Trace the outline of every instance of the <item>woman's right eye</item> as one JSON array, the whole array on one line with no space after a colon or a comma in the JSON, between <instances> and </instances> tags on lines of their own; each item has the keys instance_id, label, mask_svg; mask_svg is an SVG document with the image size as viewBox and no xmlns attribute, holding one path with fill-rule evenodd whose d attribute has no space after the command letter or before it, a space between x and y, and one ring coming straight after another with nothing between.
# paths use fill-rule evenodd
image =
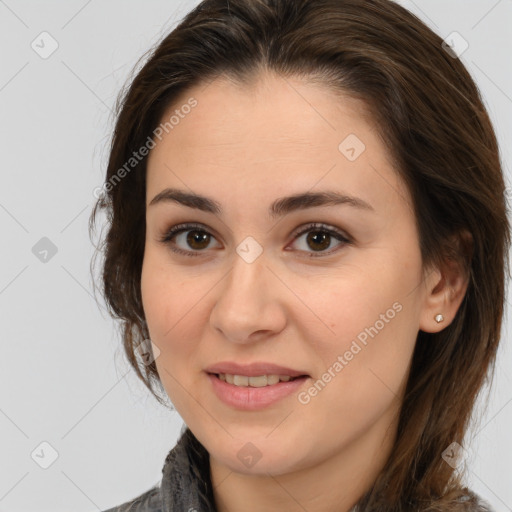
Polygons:
<instances>
[{"instance_id":1,"label":"woman's right eye","mask_svg":"<svg viewBox=\"0 0 512 512\"><path fill-rule=\"evenodd\" d=\"M167 244L173 252L189 256L199 256L201 251L208 249L209 244L214 237L200 225L192 224L184 224L175 226L168 230L160 240L160 242ZM192 250L183 249L177 246L177 244L190 247Z\"/></svg>"}]
</instances>

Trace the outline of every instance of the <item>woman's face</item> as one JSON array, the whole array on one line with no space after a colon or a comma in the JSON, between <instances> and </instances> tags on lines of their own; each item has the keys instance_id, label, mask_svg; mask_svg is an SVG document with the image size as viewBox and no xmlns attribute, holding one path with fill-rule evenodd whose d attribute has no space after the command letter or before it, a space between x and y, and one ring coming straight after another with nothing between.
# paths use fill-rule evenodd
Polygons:
<instances>
[{"instance_id":1,"label":"woman's face","mask_svg":"<svg viewBox=\"0 0 512 512\"><path fill-rule=\"evenodd\" d=\"M425 318L425 287L417 232L409 194L390 162L387 150L370 118L363 115L363 104L353 99L340 99L322 87L267 74L250 90L223 79L187 91L164 116L163 122L176 115L150 153L147 170L147 231L141 283L144 309L151 339L160 351L155 363L164 387L180 415L213 458L236 472L281 474L313 466L336 455L356 453L372 460L390 449L415 340ZM161 241L173 226L191 223L166 242ZM182 192L182 197L164 193L165 189ZM227 373L227 382L213 374ZM190 194L208 198L192 200Z\"/></svg>"}]
</instances>

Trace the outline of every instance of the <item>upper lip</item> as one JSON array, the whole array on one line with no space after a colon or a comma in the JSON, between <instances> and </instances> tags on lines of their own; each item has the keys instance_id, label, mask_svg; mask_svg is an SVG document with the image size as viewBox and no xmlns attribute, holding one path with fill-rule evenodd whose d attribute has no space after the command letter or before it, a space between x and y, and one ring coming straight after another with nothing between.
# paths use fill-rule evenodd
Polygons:
<instances>
[{"instance_id":1,"label":"upper lip","mask_svg":"<svg viewBox=\"0 0 512 512\"><path fill-rule=\"evenodd\" d=\"M218 374L218 373L247 376L276 375L283 375L293 377L308 375L307 372L295 370L278 365L266 362L256 362L245 365L227 361L217 363L206 368L205 372Z\"/></svg>"}]
</instances>

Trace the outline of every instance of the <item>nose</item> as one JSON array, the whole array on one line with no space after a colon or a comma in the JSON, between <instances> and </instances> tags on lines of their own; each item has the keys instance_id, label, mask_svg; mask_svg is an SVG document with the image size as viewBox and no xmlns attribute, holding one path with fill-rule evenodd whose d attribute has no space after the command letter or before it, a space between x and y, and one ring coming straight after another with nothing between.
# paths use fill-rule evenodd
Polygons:
<instances>
[{"instance_id":1,"label":"nose","mask_svg":"<svg viewBox=\"0 0 512 512\"><path fill-rule=\"evenodd\" d=\"M217 290L217 296L210 314L210 321L213 328L222 334L224 338L233 343L244 344L268 338L282 331L286 324L286 316L283 300L286 288L270 269L264 252L254 261L250 264L236 253L232 269L214 290Z\"/></svg>"}]
</instances>

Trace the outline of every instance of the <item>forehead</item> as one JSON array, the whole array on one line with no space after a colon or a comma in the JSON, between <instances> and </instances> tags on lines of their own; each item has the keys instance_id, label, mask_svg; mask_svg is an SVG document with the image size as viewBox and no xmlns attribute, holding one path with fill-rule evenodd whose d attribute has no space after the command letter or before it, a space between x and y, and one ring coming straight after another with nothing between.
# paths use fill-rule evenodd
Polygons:
<instances>
[{"instance_id":1,"label":"forehead","mask_svg":"<svg viewBox=\"0 0 512 512\"><path fill-rule=\"evenodd\" d=\"M173 114L179 121L162 138L150 152L147 171L148 201L165 186L186 186L206 195L212 190L219 190L225 196L255 192L267 197L308 190L316 186L335 188L353 193L358 192L377 203L388 203L397 199L397 195L408 202L408 194L391 164L388 150L379 136L378 130L362 100L336 94L324 86L306 83L300 79L266 74L249 85L241 85L223 77L206 84L201 84L189 89L178 98L162 117L162 122L169 120ZM198 103L193 109L181 108L192 100Z\"/></svg>"},{"instance_id":2,"label":"forehead","mask_svg":"<svg viewBox=\"0 0 512 512\"><path fill-rule=\"evenodd\" d=\"M347 129L362 135L369 130L375 129L364 102L348 96L337 94L325 86L317 84L309 84L299 79L265 73L247 84L236 83L226 77L221 77L209 83L198 85L188 90L175 100L163 116L162 121L167 120L193 97L198 103L172 130L172 138L176 144L184 148L192 146L215 150L220 143L228 151L242 144L250 146L252 137L271 145L289 144L300 151L300 144L318 144L323 142L322 147L327 150Z\"/></svg>"}]
</instances>

